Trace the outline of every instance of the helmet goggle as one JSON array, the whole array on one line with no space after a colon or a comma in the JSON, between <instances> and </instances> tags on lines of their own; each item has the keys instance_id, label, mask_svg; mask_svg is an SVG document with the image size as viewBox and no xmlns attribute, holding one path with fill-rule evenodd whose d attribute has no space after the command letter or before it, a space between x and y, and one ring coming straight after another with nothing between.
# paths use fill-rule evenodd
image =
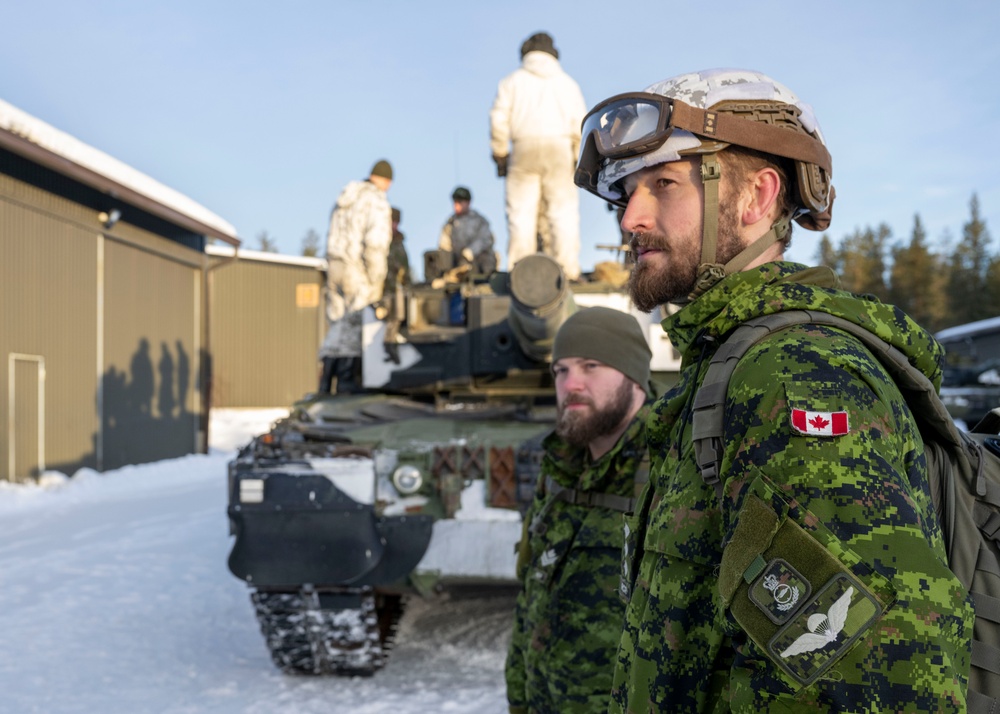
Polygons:
<instances>
[{"instance_id":1,"label":"helmet goggle","mask_svg":"<svg viewBox=\"0 0 1000 714\"><path fill-rule=\"evenodd\" d=\"M629 93L614 96L598 104L584 119L582 125L582 136L593 140L600 155L605 158L620 158L645 153L658 147L668 138L673 128L670 124L673 100L662 95L647 93Z\"/></svg>"},{"instance_id":2,"label":"helmet goggle","mask_svg":"<svg viewBox=\"0 0 1000 714\"><path fill-rule=\"evenodd\" d=\"M660 148L677 129L689 132L703 142L715 143L713 148L703 147L701 151L716 150L729 143L769 153L796 161L801 171L826 172L816 180L824 184L818 191L822 195L814 200L808 195L802 196L807 210L824 210L827 202L828 176L831 171L830 155L820 139L805 133L790 131L775 125L759 122L724 111L701 109L664 95L644 92L634 92L614 96L598 104L585 117L582 124L581 151L575 175L577 185L608 200L612 199L597 190L601 170L607 162L643 155Z\"/></svg>"}]
</instances>

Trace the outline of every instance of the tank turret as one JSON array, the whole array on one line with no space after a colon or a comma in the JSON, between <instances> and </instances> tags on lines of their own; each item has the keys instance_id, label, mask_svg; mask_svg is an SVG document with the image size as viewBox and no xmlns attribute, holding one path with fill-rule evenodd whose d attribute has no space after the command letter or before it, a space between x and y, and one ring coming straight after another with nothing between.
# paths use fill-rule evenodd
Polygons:
<instances>
[{"instance_id":1,"label":"tank turret","mask_svg":"<svg viewBox=\"0 0 1000 714\"><path fill-rule=\"evenodd\" d=\"M552 340L560 324L576 309L572 291L558 263L549 257L538 253L519 262L510 273L496 273L487 279L453 275L451 280L440 278L390 297L405 302L405 309L395 312L405 317L397 330L387 330L372 311L366 319L363 385L368 389L414 395L443 393L458 399L460 394L512 398L521 390L528 396L540 389L551 390L548 363ZM396 343L385 343L384 334L395 334Z\"/></svg>"}]
</instances>

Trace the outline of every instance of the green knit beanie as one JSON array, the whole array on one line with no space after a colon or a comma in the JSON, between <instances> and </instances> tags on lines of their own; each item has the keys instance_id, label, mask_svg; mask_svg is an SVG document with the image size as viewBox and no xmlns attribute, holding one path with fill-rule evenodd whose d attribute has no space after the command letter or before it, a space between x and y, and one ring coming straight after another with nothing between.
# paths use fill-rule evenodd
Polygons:
<instances>
[{"instance_id":1,"label":"green knit beanie","mask_svg":"<svg viewBox=\"0 0 1000 714\"><path fill-rule=\"evenodd\" d=\"M552 354L553 363L563 358L574 357L596 360L617 370L649 392L651 351L639 323L634 316L614 309L603 307L591 307L579 310L568 318L562 325L555 336Z\"/></svg>"},{"instance_id":2,"label":"green knit beanie","mask_svg":"<svg viewBox=\"0 0 1000 714\"><path fill-rule=\"evenodd\" d=\"M393 179L393 170L391 164L386 160L382 159L374 164L370 172L370 176L379 176L391 180Z\"/></svg>"}]
</instances>

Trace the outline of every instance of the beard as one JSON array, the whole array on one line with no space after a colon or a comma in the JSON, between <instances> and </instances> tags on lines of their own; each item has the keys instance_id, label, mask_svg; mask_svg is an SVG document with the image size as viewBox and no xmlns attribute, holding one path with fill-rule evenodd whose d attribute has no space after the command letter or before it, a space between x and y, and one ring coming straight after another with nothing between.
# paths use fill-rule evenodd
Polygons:
<instances>
[{"instance_id":1,"label":"beard","mask_svg":"<svg viewBox=\"0 0 1000 714\"><path fill-rule=\"evenodd\" d=\"M648 313L667 302L683 302L693 291L696 284L701 260L700 247L703 239L697 236L678 236L679 240L671 241L662 233L645 232L633 235L629 245L634 253L638 245L659 249L667 260L667 265L656 265L640 260L636 262L629 277L628 288L632 301L639 310ZM716 262L724 265L741 252L744 247L739 239L737 209L735 203L720 204L717 237ZM698 246L697 250L685 250L685 246Z\"/></svg>"},{"instance_id":2,"label":"beard","mask_svg":"<svg viewBox=\"0 0 1000 714\"><path fill-rule=\"evenodd\" d=\"M595 439L616 430L629 415L633 401L632 381L622 375L622 383L614 392L609 403L603 409L597 409L592 399L571 393L557 408L556 433L568 443L577 447L586 447ZM566 410L566 406L573 404L587 404L591 410Z\"/></svg>"}]
</instances>

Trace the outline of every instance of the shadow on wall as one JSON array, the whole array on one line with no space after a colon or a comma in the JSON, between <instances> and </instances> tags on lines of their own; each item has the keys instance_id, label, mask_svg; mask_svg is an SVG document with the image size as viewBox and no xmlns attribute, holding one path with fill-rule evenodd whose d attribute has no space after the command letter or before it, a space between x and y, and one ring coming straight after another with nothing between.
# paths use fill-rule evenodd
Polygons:
<instances>
[{"instance_id":1,"label":"shadow on wall","mask_svg":"<svg viewBox=\"0 0 1000 714\"><path fill-rule=\"evenodd\" d=\"M131 359L128 373L118 371L114 366L103 375L103 469L108 470L128 465L182 456L197 451L197 434L200 415L190 410L194 395L191 386L191 361L183 344L178 340L173 347L161 341L155 367L149 341L143 337ZM200 372L196 384L205 383Z\"/></svg>"},{"instance_id":2,"label":"shadow on wall","mask_svg":"<svg viewBox=\"0 0 1000 714\"><path fill-rule=\"evenodd\" d=\"M178 457L197 452L199 445L198 435L203 415L192 410L197 391L209 383L210 360L205 352L198 356L198 373L192 376L192 360L183 343L178 340L172 345L162 341L155 351L144 337L132 355L127 372L112 365L102 376L103 415L102 422L102 435L93 434L91 438L92 451L74 462L46 464L47 469L71 475L83 467L101 470L109 470L132 464L137 464ZM101 400L95 399L95 408L101 409ZM206 403L204 392L200 403Z\"/></svg>"}]
</instances>

